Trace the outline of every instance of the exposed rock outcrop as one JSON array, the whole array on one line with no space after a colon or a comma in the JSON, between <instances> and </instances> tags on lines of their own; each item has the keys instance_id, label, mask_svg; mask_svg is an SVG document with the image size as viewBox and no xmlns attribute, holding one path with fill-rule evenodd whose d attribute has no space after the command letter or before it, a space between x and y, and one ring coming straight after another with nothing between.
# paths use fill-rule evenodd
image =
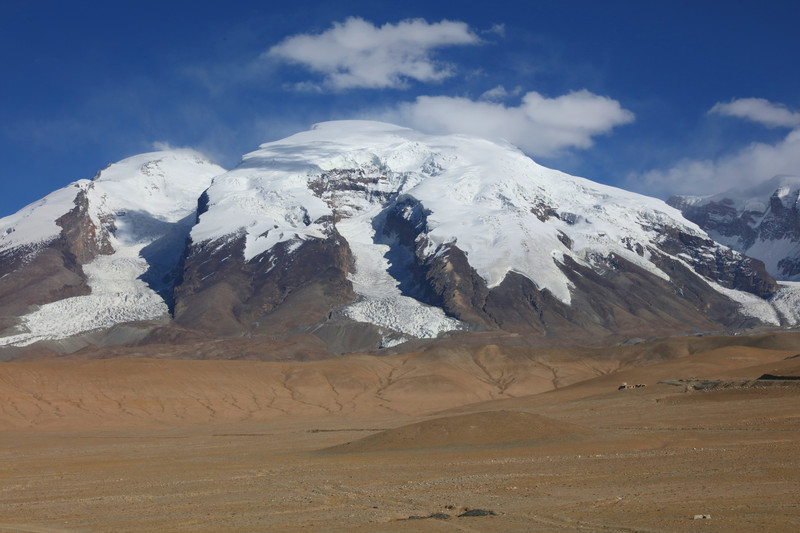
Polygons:
<instances>
[{"instance_id":1,"label":"exposed rock outcrop","mask_svg":"<svg viewBox=\"0 0 800 533\"><path fill-rule=\"evenodd\" d=\"M331 232L328 238L303 241L290 241L281 243L248 261L244 259L244 236L234 236L224 244L216 243L189 244L182 279L175 289L175 320L177 324L213 335L265 334L284 335L298 328L323 321L327 318L332 309L350 302L354 296L346 274L352 269L352 257L346 243L331 225Z\"/></svg>"}]
</instances>

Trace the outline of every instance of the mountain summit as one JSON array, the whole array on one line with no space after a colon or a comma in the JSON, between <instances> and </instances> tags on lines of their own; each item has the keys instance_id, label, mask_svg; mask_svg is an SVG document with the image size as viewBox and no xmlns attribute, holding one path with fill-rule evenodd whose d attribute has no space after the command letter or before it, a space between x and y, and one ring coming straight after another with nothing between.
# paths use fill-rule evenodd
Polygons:
<instances>
[{"instance_id":1,"label":"mountain summit","mask_svg":"<svg viewBox=\"0 0 800 533\"><path fill-rule=\"evenodd\" d=\"M367 350L446 335L495 333L546 342L620 342L630 338L795 323L789 288L781 288L759 262L716 242L664 202L544 168L509 144L460 135L434 136L379 122L344 121L319 124L310 130L259 147L228 173L193 154L143 154L108 168L93 181L78 182L0 221L2 265L0 292L4 345L19 345L97 330L92 338L133 340L118 325L135 322L136 342L177 342L207 338L304 339L328 354Z\"/></svg>"}]
</instances>

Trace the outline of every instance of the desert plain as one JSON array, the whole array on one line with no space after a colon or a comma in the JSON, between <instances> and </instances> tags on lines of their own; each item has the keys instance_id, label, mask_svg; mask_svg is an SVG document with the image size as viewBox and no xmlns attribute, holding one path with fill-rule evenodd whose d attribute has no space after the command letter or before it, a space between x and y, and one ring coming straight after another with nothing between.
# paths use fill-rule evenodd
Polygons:
<instances>
[{"instance_id":1,"label":"desert plain","mask_svg":"<svg viewBox=\"0 0 800 533\"><path fill-rule=\"evenodd\" d=\"M58 358L28 358L0 364L0 532L191 531L643 531L800 531L800 381L756 379L766 374L785 377L800 376L800 333L773 333L749 336L671 338L622 347L587 349L542 349L493 345L472 346L442 343L408 354L347 356L319 361L192 360L167 358L141 347L122 357L104 358L102 350ZM623 383L645 387L619 389Z\"/></svg>"}]
</instances>

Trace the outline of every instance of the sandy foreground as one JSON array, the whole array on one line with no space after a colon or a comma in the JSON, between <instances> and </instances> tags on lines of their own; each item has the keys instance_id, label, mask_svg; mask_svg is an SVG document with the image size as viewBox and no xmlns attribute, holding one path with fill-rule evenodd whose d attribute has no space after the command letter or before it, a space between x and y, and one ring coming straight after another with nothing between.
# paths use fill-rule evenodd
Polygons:
<instances>
[{"instance_id":1,"label":"sandy foreground","mask_svg":"<svg viewBox=\"0 0 800 533\"><path fill-rule=\"evenodd\" d=\"M0 364L0 531L44 532L93 531L800 531L800 383L776 382L766 386L744 381L768 373L800 376L800 343L795 335L756 340L678 341L605 352L545 354L491 347L376 358L363 356L304 363L162 360L139 358L15 362ZM728 380L725 387L707 391L689 390L687 384L663 384L658 381L687 378ZM648 386L617 391L622 382Z\"/></svg>"}]
</instances>

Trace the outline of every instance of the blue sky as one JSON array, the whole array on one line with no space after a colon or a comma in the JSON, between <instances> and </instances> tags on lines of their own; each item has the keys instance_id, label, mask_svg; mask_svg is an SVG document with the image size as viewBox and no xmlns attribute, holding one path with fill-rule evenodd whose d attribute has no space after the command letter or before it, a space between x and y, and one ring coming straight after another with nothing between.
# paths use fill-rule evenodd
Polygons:
<instances>
[{"instance_id":1,"label":"blue sky","mask_svg":"<svg viewBox=\"0 0 800 533\"><path fill-rule=\"evenodd\" d=\"M602 182L664 198L673 193L709 193L756 183L778 174L800 174L800 5L796 2L569 1L439 2L435 0L395 2L293 2L275 3L231 0L213 5L197 2L0 0L0 167L2 174L1 217L74 180L89 177L111 162L164 145L195 148L229 169L261 143L282 138L320 121L351 118L388 120L432 132L464 132L509 139L542 164Z\"/></svg>"}]
</instances>

